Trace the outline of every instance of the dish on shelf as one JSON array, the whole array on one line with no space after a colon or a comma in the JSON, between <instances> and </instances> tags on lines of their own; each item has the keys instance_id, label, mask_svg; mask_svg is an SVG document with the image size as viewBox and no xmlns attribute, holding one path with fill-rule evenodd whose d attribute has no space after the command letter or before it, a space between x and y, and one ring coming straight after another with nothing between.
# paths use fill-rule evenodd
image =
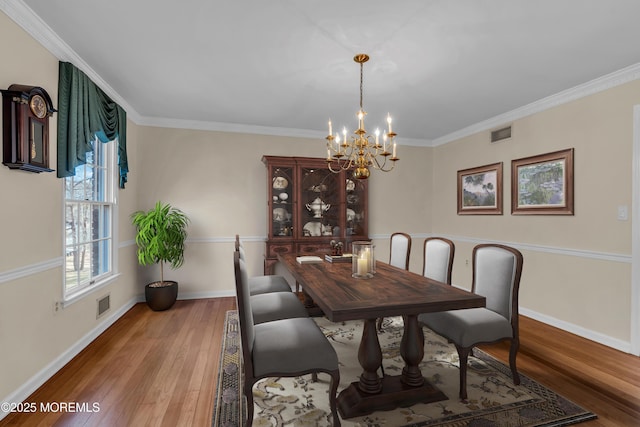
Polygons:
<instances>
[{"instance_id":1,"label":"dish on shelf","mask_svg":"<svg viewBox=\"0 0 640 427\"><path fill-rule=\"evenodd\" d=\"M325 226L319 222L315 222L311 221L306 223L303 227L303 234L306 236L322 236L331 235L332 231L330 226Z\"/></svg>"},{"instance_id":2,"label":"dish on shelf","mask_svg":"<svg viewBox=\"0 0 640 427\"><path fill-rule=\"evenodd\" d=\"M355 188L355 184L353 180L347 179L346 182L346 190L349 191L353 191Z\"/></svg>"},{"instance_id":3,"label":"dish on shelf","mask_svg":"<svg viewBox=\"0 0 640 427\"><path fill-rule=\"evenodd\" d=\"M346 217L347 221L352 221L356 219L356 214L354 210L349 208L347 208L346 211Z\"/></svg>"},{"instance_id":4,"label":"dish on shelf","mask_svg":"<svg viewBox=\"0 0 640 427\"><path fill-rule=\"evenodd\" d=\"M274 209L273 210L273 221L283 222L287 219L290 218L290 215L286 209L282 208L276 208Z\"/></svg>"},{"instance_id":5,"label":"dish on shelf","mask_svg":"<svg viewBox=\"0 0 640 427\"><path fill-rule=\"evenodd\" d=\"M313 185L307 189L310 191L318 193L327 191L327 185L325 184L320 184L316 185Z\"/></svg>"},{"instance_id":6,"label":"dish on shelf","mask_svg":"<svg viewBox=\"0 0 640 427\"><path fill-rule=\"evenodd\" d=\"M286 178L278 176L273 178L273 185L272 183L273 188L279 190L283 190L287 188L288 186L288 181Z\"/></svg>"}]
</instances>

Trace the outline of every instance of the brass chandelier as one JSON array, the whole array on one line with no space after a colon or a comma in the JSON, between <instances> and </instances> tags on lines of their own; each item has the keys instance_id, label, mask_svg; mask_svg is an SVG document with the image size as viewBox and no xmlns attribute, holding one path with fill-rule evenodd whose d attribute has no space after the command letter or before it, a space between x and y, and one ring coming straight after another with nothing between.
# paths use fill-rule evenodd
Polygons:
<instances>
[{"instance_id":1,"label":"brass chandelier","mask_svg":"<svg viewBox=\"0 0 640 427\"><path fill-rule=\"evenodd\" d=\"M399 159L396 155L396 144L394 139L396 135L392 130L392 120L389 114L387 118L388 129L382 135L382 144L380 144L380 130L376 129L374 135L369 135L365 129L364 118L367 114L363 108L363 64L369 60L369 56L365 54L357 54L354 58L355 63L360 64L360 108L356 115L358 119L358 129L354 131L353 135L347 138L347 130L345 126L342 131L342 139L337 131L334 137L331 120L328 121L329 133L327 137L327 156L326 161L330 172L338 173L342 170L353 169L353 176L357 179L367 179L370 175L370 167L386 172L392 171Z\"/></svg>"}]
</instances>

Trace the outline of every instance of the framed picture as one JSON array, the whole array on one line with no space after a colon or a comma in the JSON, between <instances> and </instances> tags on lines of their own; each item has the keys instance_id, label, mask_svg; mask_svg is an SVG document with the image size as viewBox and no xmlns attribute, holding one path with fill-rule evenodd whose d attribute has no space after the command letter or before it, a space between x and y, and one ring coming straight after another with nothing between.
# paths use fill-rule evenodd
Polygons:
<instances>
[{"instance_id":1,"label":"framed picture","mask_svg":"<svg viewBox=\"0 0 640 427\"><path fill-rule=\"evenodd\" d=\"M574 215L573 183L574 177L573 160L574 148L520 159L512 160L512 214Z\"/></svg>"},{"instance_id":2,"label":"framed picture","mask_svg":"<svg viewBox=\"0 0 640 427\"><path fill-rule=\"evenodd\" d=\"M457 213L460 215L469 214L502 215L502 179L503 163L501 162L469 169L461 170L457 172Z\"/></svg>"}]
</instances>

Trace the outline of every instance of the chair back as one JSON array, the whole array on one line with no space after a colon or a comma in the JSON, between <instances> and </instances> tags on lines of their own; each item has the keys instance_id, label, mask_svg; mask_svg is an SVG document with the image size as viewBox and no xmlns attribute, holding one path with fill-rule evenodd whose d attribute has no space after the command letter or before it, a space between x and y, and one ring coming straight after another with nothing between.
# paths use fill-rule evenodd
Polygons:
<instances>
[{"instance_id":1,"label":"chair back","mask_svg":"<svg viewBox=\"0 0 640 427\"><path fill-rule=\"evenodd\" d=\"M473 275L472 292L486 297L486 308L500 314L511 322L517 321L518 311L518 294L523 262L523 256L518 250L507 246L495 244L481 244L473 248Z\"/></svg>"},{"instance_id":2,"label":"chair back","mask_svg":"<svg viewBox=\"0 0 640 427\"><path fill-rule=\"evenodd\" d=\"M236 234L235 237L235 250L238 251L241 246L241 244L240 239L238 234Z\"/></svg>"},{"instance_id":3,"label":"chair back","mask_svg":"<svg viewBox=\"0 0 640 427\"><path fill-rule=\"evenodd\" d=\"M239 251L234 251L234 265L236 289L236 300L238 309L239 325L241 339L241 343L245 375L253 376L252 354L254 339L254 327L253 316L250 303L250 293L248 283L248 276L244 261L240 259Z\"/></svg>"},{"instance_id":4,"label":"chair back","mask_svg":"<svg viewBox=\"0 0 640 427\"><path fill-rule=\"evenodd\" d=\"M451 284L451 278L455 247L454 243L450 240L439 237L426 238L424 242L423 261L423 276L435 280L445 283Z\"/></svg>"},{"instance_id":5,"label":"chair back","mask_svg":"<svg viewBox=\"0 0 640 427\"><path fill-rule=\"evenodd\" d=\"M407 270L409 269L409 263L411 247L411 238L407 233L397 232L391 235L390 242L390 259L389 264L393 266Z\"/></svg>"}]
</instances>

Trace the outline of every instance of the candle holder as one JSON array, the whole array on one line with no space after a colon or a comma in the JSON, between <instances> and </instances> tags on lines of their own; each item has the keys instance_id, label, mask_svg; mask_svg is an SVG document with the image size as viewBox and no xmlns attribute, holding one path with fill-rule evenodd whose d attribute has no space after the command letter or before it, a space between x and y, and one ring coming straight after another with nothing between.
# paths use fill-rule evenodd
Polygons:
<instances>
[{"instance_id":1,"label":"candle holder","mask_svg":"<svg viewBox=\"0 0 640 427\"><path fill-rule=\"evenodd\" d=\"M354 241L352 244L352 277L356 278L367 279L372 277L375 272L375 267L374 246L371 242L363 241Z\"/></svg>"}]
</instances>

